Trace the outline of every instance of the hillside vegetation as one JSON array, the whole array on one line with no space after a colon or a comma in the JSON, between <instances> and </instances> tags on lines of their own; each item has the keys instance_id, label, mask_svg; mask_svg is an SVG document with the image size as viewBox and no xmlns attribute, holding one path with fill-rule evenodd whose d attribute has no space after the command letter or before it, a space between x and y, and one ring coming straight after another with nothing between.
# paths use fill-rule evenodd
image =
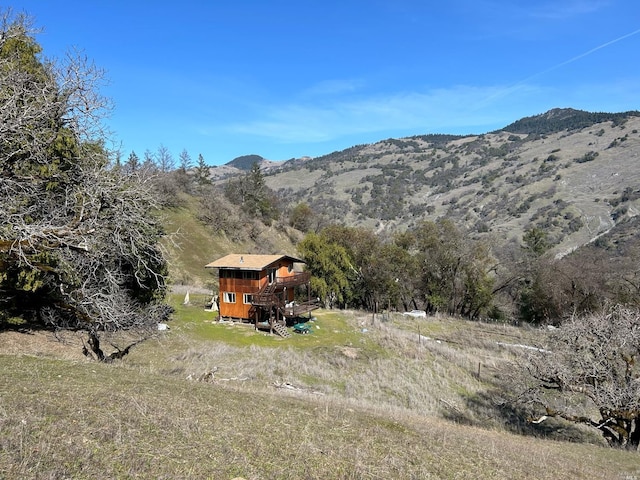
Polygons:
<instances>
[{"instance_id":1,"label":"hillside vegetation","mask_svg":"<svg viewBox=\"0 0 640 480\"><path fill-rule=\"evenodd\" d=\"M313 334L282 339L260 333L245 325L211 323L212 315L195 306L180 306L176 300L177 316L170 331L138 346L126 359L110 365L96 364L79 356L78 337L70 333L58 337L36 332L28 341L12 332L0 332L0 364L4 374L0 382L0 469L7 478L203 478L290 479L459 478L628 478L639 473L636 454L603 448L600 439L576 428L554 425L530 426L490 394L505 361L519 356L518 343L531 341L540 331L473 323L446 318L408 319L400 315L386 317L324 311L319 312Z\"/></svg>"},{"instance_id":2,"label":"hillside vegetation","mask_svg":"<svg viewBox=\"0 0 640 480\"><path fill-rule=\"evenodd\" d=\"M640 174L637 164L640 147L640 117L637 112L613 114L597 114L569 109L556 109L541 115L520 120L497 132L469 136L429 135L384 140L373 144L359 146L313 159L289 161L268 171L267 184L293 205L303 202L333 222L354 226L360 225L381 231L399 231L413 226L420 220L447 217L468 230L502 243L521 238L526 229L534 227L544 228L557 253L561 255L592 240L626 217L635 215L638 210Z\"/></svg>"},{"instance_id":3,"label":"hillside vegetation","mask_svg":"<svg viewBox=\"0 0 640 480\"><path fill-rule=\"evenodd\" d=\"M211 279L200 265L232 251L300 254L317 280L312 293L328 304L330 295L338 304L373 309L379 304L395 310L419 308L476 318L487 317L510 321L556 323L575 312L588 312L609 301L638 305L640 244L635 228L640 207L640 173L636 158L640 151L639 112L593 113L569 109L556 109L537 116L521 119L499 131L480 135L424 135L357 146L321 157L292 160L277 165L263 160L242 171L229 164L209 170L208 186L181 188L187 201L167 212L170 231L188 219L183 250L171 250L173 283L211 286ZM324 279L329 271L340 271L344 274ZM256 156L237 158L239 164Z\"/></svg>"},{"instance_id":4,"label":"hillside vegetation","mask_svg":"<svg viewBox=\"0 0 640 480\"><path fill-rule=\"evenodd\" d=\"M235 206L226 202L222 196L214 194L210 197L196 197L182 194L177 205L165 207L160 213L167 236L162 243L169 260L169 281L174 286L183 286L210 291L217 289L217 278L212 271L207 270L203 267L214 260L232 252L271 253L296 251L292 238L296 239L296 233L284 225L268 226L261 222L247 217Z\"/></svg>"}]
</instances>

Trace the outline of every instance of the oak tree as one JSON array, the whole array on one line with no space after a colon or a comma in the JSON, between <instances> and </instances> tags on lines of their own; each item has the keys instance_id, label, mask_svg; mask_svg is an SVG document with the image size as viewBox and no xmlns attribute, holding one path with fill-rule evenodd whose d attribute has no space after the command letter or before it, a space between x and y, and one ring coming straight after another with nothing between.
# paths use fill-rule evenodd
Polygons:
<instances>
[{"instance_id":1,"label":"oak tree","mask_svg":"<svg viewBox=\"0 0 640 480\"><path fill-rule=\"evenodd\" d=\"M81 56L70 56L62 63L43 58L29 17L4 12L0 32L0 319L18 318L48 326L86 330L90 338L89 346L98 358L106 359L99 345L100 332L154 325L167 317L168 309L162 302L165 290L166 262L157 244L163 233L154 211L155 195L152 181L136 169L112 168L101 124L109 103L98 94L102 72Z\"/></svg>"},{"instance_id":2,"label":"oak tree","mask_svg":"<svg viewBox=\"0 0 640 480\"><path fill-rule=\"evenodd\" d=\"M611 446L636 451L640 444L640 369L638 362L640 355L640 311L620 306L610 306L599 312L573 318L552 331L548 345L530 352L519 379L522 383L518 401L531 409L531 421L539 423L550 417L554 417L589 426L599 431Z\"/></svg>"}]
</instances>

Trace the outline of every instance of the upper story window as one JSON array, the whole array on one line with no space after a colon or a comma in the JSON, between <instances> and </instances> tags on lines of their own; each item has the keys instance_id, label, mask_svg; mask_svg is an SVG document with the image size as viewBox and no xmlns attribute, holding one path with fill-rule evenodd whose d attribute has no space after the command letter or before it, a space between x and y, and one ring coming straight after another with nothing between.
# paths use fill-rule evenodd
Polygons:
<instances>
[{"instance_id":1,"label":"upper story window","mask_svg":"<svg viewBox=\"0 0 640 480\"><path fill-rule=\"evenodd\" d=\"M243 279L252 280L258 280L259 278L258 272L254 271L244 271L243 274Z\"/></svg>"},{"instance_id":2,"label":"upper story window","mask_svg":"<svg viewBox=\"0 0 640 480\"><path fill-rule=\"evenodd\" d=\"M236 279L255 280L259 280L259 273L256 271L234 270L232 269L221 269L219 276L221 278Z\"/></svg>"},{"instance_id":3,"label":"upper story window","mask_svg":"<svg viewBox=\"0 0 640 480\"><path fill-rule=\"evenodd\" d=\"M231 292L224 292L223 297L223 301L226 303L236 303L236 294Z\"/></svg>"}]
</instances>

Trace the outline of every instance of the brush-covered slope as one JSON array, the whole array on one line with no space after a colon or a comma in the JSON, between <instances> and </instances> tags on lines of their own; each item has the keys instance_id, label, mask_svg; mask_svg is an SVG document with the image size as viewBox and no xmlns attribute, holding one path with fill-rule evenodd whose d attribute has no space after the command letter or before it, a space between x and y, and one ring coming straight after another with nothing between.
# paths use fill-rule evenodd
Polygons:
<instances>
[{"instance_id":1,"label":"brush-covered slope","mask_svg":"<svg viewBox=\"0 0 640 480\"><path fill-rule=\"evenodd\" d=\"M361 145L313 159L291 160L270 171L266 182L292 205L303 202L335 222L393 231L410 227L420 220L448 217L472 231L504 241L514 238L520 239L524 230L536 226L544 229L559 255L594 239L624 218L635 215L640 209L640 118L638 112L599 114L570 109L556 109L544 114L520 120L500 131L471 136L429 135L384 140L373 144Z\"/></svg>"},{"instance_id":2,"label":"brush-covered slope","mask_svg":"<svg viewBox=\"0 0 640 480\"><path fill-rule=\"evenodd\" d=\"M282 253L295 254L295 242L300 234L283 223L275 222L271 225L266 225L259 220L247 217L238 206L230 203L219 193L213 193L209 196L195 196L182 193L174 206L164 208L161 214L167 235L162 244L169 262L169 281L173 287L187 286L191 289L217 290L217 272L203 267L208 263L230 253Z\"/></svg>"}]
</instances>

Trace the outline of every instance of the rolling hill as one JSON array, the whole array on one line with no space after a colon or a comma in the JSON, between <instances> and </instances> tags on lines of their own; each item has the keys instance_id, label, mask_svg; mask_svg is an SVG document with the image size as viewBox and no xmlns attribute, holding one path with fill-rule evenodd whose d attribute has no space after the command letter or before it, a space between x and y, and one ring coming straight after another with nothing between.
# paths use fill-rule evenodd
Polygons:
<instances>
[{"instance_id":1,"label":"rolling hill","mask_svg":"<svg viewBox=\"0 0 640 480\"><path fill-rule=\"evenodd\" d=\"M585 254L576 264L596 258L628 279L637 277L635 257L640 257L640 239L636 233L640 206L640 114L635 111L620 113L593 113L570 109L555 109L543 114L518 120L500 130L485 134L464 136L436 134L383 140L314 158L307 157L280 162L266 160L256 155L241 157L225 165L209 169L214 186L225 187L230 180L246 174L247 160L259 160L266 183L278 195L281 218L270 225L246 217L239 207L225 199L221 188L210 198L193 196L180 207L167 210L167 231L180 233L174 237L183 248L177 248L168 241L172 283L214 288L215 279L201 267L217 257L239 250L256 253L295 253L295 245L304 235L289 225L290 214L296 206L306 204L319 220L313 223L312 230L331 223L365 227L384 236L411 228L424 220L451 219L472 237L491 242L493 255L499 260L522 241L524 232L535 227L544 232L556 258Z\"/></svg>"},{"instance_id":2,"label":"rolling hill","mask_svg":"<svg viewBox=\"0 0 640 480\"><path fill-rule=\"evenodd\" d=\"M562 255L593 240L624 219L636 215L640 207L640 169L637 162L640 149L640 113L634 111L614 114L585 112L571 109L555 109L540 115L521 119L498 131L479 135L424 135L398 139L386 139L373 144L361 145L320 157L290 160L279 164L265 165L266 183L276 191L288 206L305 203L332 222L369 227L381 232L391 232L409 228L421 220L448 217L471 232L504 242L521 238L523 230L536 226L545 229L558 254Z\"/></svg>"}]
</instances>

